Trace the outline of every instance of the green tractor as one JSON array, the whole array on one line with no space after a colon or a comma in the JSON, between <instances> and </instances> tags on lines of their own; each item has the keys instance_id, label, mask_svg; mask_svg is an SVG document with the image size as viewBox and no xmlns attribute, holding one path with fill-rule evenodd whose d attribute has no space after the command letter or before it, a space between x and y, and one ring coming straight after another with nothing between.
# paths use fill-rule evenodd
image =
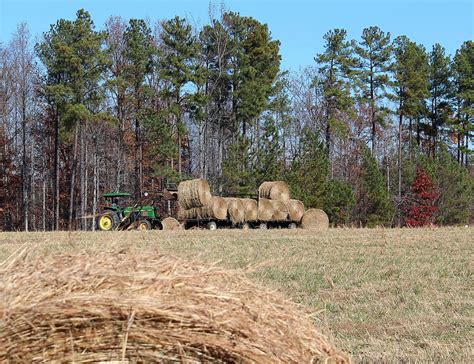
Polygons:
<instances>
[{"instance_id":1,"label":"green tractor","mask_svg":"<svg viewBox=\"0 0 474 364\"><path fill-rule=\"evenodd\" d=\"M129 193L117 192L109 193L102 194L106 201L103 211L97 218L97 225L99 229L103 231L118 230L126 230L135 227L139 230L161 229L160 217L155 206L153 205L141 205L138 203L133 206L122 207L119 203L119 198L127 198L131 196ZM144 196L149 196L146 192Z\"/></svg>"}]
</instances>

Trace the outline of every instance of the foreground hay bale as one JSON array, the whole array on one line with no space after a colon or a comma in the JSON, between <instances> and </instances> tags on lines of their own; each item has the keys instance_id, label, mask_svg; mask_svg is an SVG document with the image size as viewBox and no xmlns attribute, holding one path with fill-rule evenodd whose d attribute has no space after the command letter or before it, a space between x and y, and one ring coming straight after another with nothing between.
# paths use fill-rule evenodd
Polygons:
<instances>
[{"instance_id":1,"label":"foreground hay bale","mask_svg":"<svg viewBox=\"0 0 474 364\"><path fill-rule=\"evenodd\" d=\"M291 221L299 223L301 220L305 211L305 209L304 205L301 201L293 199L290 199L287 205L289 218Z\"/></svg>"},{"instance_id":2,"label":"foreground hay bale","mask_svg":"<svg viewBox=\"0 0 474 364\"><path fill-rule=\"evenodd\" d=\"M348 362L313 326L308 318L296 306L275 293L270 292L248 281L241 273L187 263L167 255L97 252L93 254L61 255L46 257L21 257L0 271L0 362L58 361L63 362L102 361L155 362L260 362L343 363Z\"/></svg>"},{"instance_id":3,"label":"foreground hay bale","mask_svg":"<svg viewBox=\"0 0 474 364\"><path fill-rule=\"evenodd\" d=\"M212 196L210 190L209 185L207 181L203 179L192 179L194 180L185 181L181 182L178 186L178 200L179 204L182 209L188 209L205 206L210 204Z\"/></svg>"},{"instance_id":4,"label":"foreground hay bale","mask_svg":"<svg viewBox=\"0 0 474 364\"><path fill-rule=\"evenodd\" d=\"M325 230L329 228L329 220L327 215L324 211L320 209L315 209L314 208L306 210L301 220L301 227L305 229L315 230L319 231L321 230Z\"/></svg>"},{"instance_id":5,"label":"foreground hay bale","mask_svg":"<svg viewBox=\"0 0 474 364\"><path fill-rule=\"evenodd\" d=\"M233 224L241 223L245 221L245 208L241 200L242 199L234 198L225 198L228 207L227 209L229 218Z\"/></svg>"},{"instance_id":6,"label":"foreground hay bale","mask_svg":"<svg viewBox=\"0 0 474 364\"><path fill-rule=\"evenodd\" d=\"M241 199L245 212L245 221L251 222L259 220L258 219L258 208L257 201L253 199L247 198L243 198L245 199Z\"/></svg>"},{"instance_id":7,"label":"foreground hay bale","mask_svg":"<svg viewBox=\"0 0 474 364\"><path fill-rule=\"evenodd\" d=\"M269 200L272 205L273 209L273 212L271 220L274 221L284 221L288 220L288 210L287 206L283 201L275 200Z\"/></svg>"},{"instance_id":8,"label":"foreground hay bale","mask_svg":"<svg viewBox=\"0 0 474 364\"><path fill-rule=\"evenodd\" d=\"M271 200L264 198L259 198L258 203L258 219L262 221L268 221L272 220L273 214L274 213L273 206Z\"/></svg>"},{"instance_id":9,"label":"foreground hay bale","mask_svg":"<svg viewBox=\"0 0 474 364\"><path fill-rule=\"evenodd\" d=\"M171 217L167 217L161 221L163 231L164 230L182 230L182 227L179 222L175 218Z\"/></svg>"},{"instance_id":10,"label":"foreground hay bale","mask_svg":"<svg viewBox=\"0 0 474 364\"><path fill-rule=\"evenodd\" d=\"M286 182L280 181L274 181L270 182L263 182L260 186L258 191L259 193L259 197L274 200L282 201L285 203L289 202L290 196L289 188Z\"/></svg>"}]
</instances>

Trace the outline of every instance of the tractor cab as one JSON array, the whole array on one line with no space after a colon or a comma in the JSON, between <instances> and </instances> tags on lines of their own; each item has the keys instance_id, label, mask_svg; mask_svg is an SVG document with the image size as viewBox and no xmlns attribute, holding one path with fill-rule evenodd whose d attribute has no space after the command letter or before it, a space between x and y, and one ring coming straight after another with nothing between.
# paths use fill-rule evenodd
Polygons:
<instances>
[{"instance_id":1,"label":"tractor cab","mask_svg":"<svg viewBox=\"0 0 474 364\"><path fill-rule=\"evenodd\" d=\"M106 203L104 207L104 211L108 210L113 212L117 214L120 218L124 218L124 212L125 208L120 205L119 201L120 199L127 198L131 196L131 194L130 193L118 192L114 192L110 193L104 193L103 196L106 201Z\"/></svg>"},{"instance_id":2,"label":"tractor cab","mask_svg":"<svg viewBox=\"0 0 474 364\"><path fill-rule=\"evenodd\" d=\"M132 194L121 192L113 192L111 193L105 193L102 195L105 200L105 204L102 212L99 216L97 220L97 225L99 229L103 231L107 231L112 230L117 228L122 220L125 216L125 209L121 203L120 204L120 199L128 198Z\"/></svg>"}]
</instances>

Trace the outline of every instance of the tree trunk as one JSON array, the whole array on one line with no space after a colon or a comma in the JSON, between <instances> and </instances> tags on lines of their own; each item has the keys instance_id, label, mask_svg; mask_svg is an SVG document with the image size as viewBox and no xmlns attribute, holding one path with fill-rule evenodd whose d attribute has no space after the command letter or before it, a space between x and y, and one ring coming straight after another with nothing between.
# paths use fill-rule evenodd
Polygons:
<instances>
[{"instance_id":1,"label":"tree trunk","mask_svg":"<svg viewBox=\"0 0 474 364\"><path fill-rule=\"evenodd\" d=\"M21 171L22 187L23 207L24 228L27 233L29 230L28 220L29 218L29 194L28 171L27 160L26 137L26 96L23 91L22 100L22 109L21 113L22 123L22 166Z\"/></svg>"},{"instance_id":2,"label":"tree trunk","mask_svg":"<svg viewBox=\"0 0 474 364\"><path fill-rule=\"evenodd\" d=\"M77 159L78 139L79 129L79 122L76 122L74 141L73 152L73 160L71 172L70 193L69 210L68 225L68 229L72 231L72 226L74 206L75 179L76 175Z\"/></svg>"},{"instance_id":3,"label":"tree trunk","mask_svg":"<svg viewBox=\"0 0 474 364\"><path fill-rule=\"evenodd\" d=\"M372 141L371 139L372 145L372 154L375 155L376 143L376 128L375 107L374 91L373 72L373 67L371 64L370 77L370 86L371 106L371 111L372 131Z\"/></svg>"},{"instance_id":4,"label":"tree trunk","mask_svg":"<svg viewBox=\"0 0 474 364\"><path fill-rule=\"evenodd\" d=\"M397 213L398 217L397 226L400 227L401 225L401 212L402 190L402 130L403 114L400 113L399 117L398 140L398 204Z\"/></svg>"},{"instance_id":5,"label":"tree trunk","mask_svg":"<svg viewBox=\"0 0 474 364\"><path fill-rule=\"evenodd\" d=\"M135 112L135 184L134 182L135 190L135 198L140 198L141 194L140 174L141 164L141 154L140 156L141 145L140 124L139 122L138 113L140 109L140 104L138 101L138 106Z\"/></svg>"},{"instance_id":6,"label":"tree trunk","mask_svg":"<svg viewBox=\"0 0 474 364\"><path fill-rule=\"evenodd\" d=\"M92 213L93 217L92 222L92 231L96 231L96 218L95 216L97 212L98 187L97 170L98 163L97 162L97 144L95 136L94 137L94 154L93 181L93 206Z\"/></svg>"},{"instance_id":7,"label":"tree trunk","mask_svg":"<svg viewBox=\"0 0 474 364\"><path fill-rule=\"evenodd\" d=\"M54 146L55 159L54 160L54 183L53 181L54 189L53 207L54 215L54 226L55 230L59 230L59 171L59 118L60 118L59 114L59 110L55 110L57 114L55 119Z\"/></svg>"}]
</instances>

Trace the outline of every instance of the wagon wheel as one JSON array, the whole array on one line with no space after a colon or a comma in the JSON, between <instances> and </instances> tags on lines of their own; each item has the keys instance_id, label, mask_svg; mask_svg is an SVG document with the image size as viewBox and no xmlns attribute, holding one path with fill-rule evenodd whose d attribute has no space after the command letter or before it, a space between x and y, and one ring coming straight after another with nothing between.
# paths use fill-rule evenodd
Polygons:
<instances>
[{"instance_id":1,"label":"wagon wheel","mask_svg":"<svg viewBox=\"0 0 474 364\"><path fill-rule=\"evenodd\" d=\"M215 230L217 229L217 225L215 221L210 221L207 225L207 229L210 230Z\"/></svg>"},{"instance_id":2,"label":"wagon wheel","mask_svg":"<svg viewBox=\"0 0 474 364\"><path fill-rule=\"evenodd\" d=\"M148 220L142 219L144 220L140 220L138 223L137 229L140 230L144 231L147 230L151 230L151 224Z\"/></svg>"}]
</instances>

